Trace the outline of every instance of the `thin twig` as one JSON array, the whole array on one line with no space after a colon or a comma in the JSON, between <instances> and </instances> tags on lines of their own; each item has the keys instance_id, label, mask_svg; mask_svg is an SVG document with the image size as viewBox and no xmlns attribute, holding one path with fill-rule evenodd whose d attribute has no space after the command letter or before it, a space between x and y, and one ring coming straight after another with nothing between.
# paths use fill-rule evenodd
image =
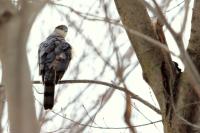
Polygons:
<instances>
[{"instance_id":1,"label":"thin twig","mask_svg":"<svg viewBox=\"0 0 200 133\"><path fill-rule=\"evenodd\" d=\"M156 112L156 113L161 114L161 112L158 108L154 106L150 103L143 99L137 95L128 90L125 89L125 88L118 86L117 86L113 84L101 81L91 80L61 80L63 81L59 81L58 84L62 84L71 83L69 84L78 83L89 83L102 85L117 89L124 92L129 94L131 97L131 98L135 99L139 101L150 108ZM33 84L42 84L42 82L40 81L33 81Z\"/></svg>"},{"instance_id":2,"label":"thin twig","mask_svg":"<svg viewBox=\"0 0 200 133\"><path fill-rule=\"evenodd\" d=\"M185 12L182 26L179 34L181 35L179 36L182 36L184 31L185 31L186 25L188 19L189 5L190 2L187 0L185 0Z\"/></svg>"},{"instance_id":3,"label":"thin twig","mask_svg":"<svg viewBox=\"0 0 200 133\"><path fill-rule=\"evenodd\" d=\"M186 67L185 71L189 78L191 85L193 85L193 89L196 93L198 96L199 98L200 96L200 89L199 91L200 83L200 77L199 73L196 68L194 64L188 54L187 51L185 51L184 45L182 37L179 33L176 33L169 23L168 23L166 18L163 14L159 6L155 0L152 0L156 8L156 12L153 8L152 11L156 14L157 14L161 22L163 22L163 23L172 35L180 51L180 58ZM147 2L146 4L148 4ZM149 7L151 7L150 5Z\"/></svg>"},{"instance_id":4,"label":"thin twig","mask_svg":"<svg viewBox=\"0 0 200 133\"><path fill-rule=\"evenodd\" d=\"M83 108L87 114L87 115L92 123L92 124L95 123L93 124L98 125L94 120L94 118L92 118L84 105L82 105Z\"/></svg>"},{"instance_id":5,"label":"thin twig","mask_svg":"<svg viewBox=\"0 0 200 133\"><path fill-rule=\"evenodd\" d=\"M50 111L58 116L70 121L77 124L81 126L91 127L92 128L107 129L127 129L131 128L127 126L128 127L108 127L96 126L84 124L81 123L66 117L65 115L61 115L61 114L54 111L55 110L50 110ZM132 127L141 127L146 126L157 123L164 121L162 120L158 120L156 121L155 121L143 124L139 124ZM35 98L36 101L42 106L44 106L42 104L39 100ZM67 128L59 128L62 129L68 129L71 127Z\"/></svg>"},{"instance_id":6,"label":"thin twig","mask_svg":"<svg viewBox=\"0 0 200 133\"><path fill-rule=\"evenodd\" d=\"M58 113L54 111L52 111L53 113L65 119L70 120L70 121L75 123L81 126L85 126L94 128L105 129L129 129L130 127L129 126L125 127L104 127L98 126L86 125L75 121L66 117L61 115ZM156 121L143 124L141 124L133 126L134 127L139 127L146 126L160 122L162 122L162 120L158 120ZM65 129L64 127L63 129Z\"/></svg>"},{"instance_id":7,"label":"thin twig","mask_svg":"<svg viewBox=\"0 0 200 133\"><path fill-rule=\"evenodd\" d=\"M113 24L117 26L119 26L125 29L130 32L130 33L135 35L148 41L153 45L157 46L163 49L167 52L171 54L176 57L180 58L179 55L178 55L172 51L167 48L165 44L163 44L160 42L144 34L137 31L126 26L122 24L121 24L119 20L116 20L108 18L105 17L105 18L100 17L92 15L92 16L96 18L89 18L85 16L80 15L82 14L82 13L70 8L71 12L72 11L79 16L82 17L86 18L87 20L94 21L100 21L107 22L111 24ZM64 5L62 5L54 3L56 5L65 6L63 7L69 8L68 6ZM53 4L52 2L51 4Z\"/></svg>"},{"instance_id":8,"label":"thin twig","mask_svg":"<svg viewBox=\"0 0 200 133\"><path fill-rule=\"evenodd\" d=\"M184 3L184 1L183 1L179 3L175 6L171 8L164 12L165 13L172 11L174 9L175 9Z\"/></svg>"}]
</instances>

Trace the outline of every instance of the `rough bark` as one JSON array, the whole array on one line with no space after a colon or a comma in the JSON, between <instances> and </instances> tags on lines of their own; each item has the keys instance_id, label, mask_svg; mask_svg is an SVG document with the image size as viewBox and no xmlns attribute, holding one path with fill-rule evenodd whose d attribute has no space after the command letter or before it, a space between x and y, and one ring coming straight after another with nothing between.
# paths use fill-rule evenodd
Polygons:
<instances>
[{"instance_id":1,"label":"rough bark","mask_svg":"<svg viewBox=\"0 0 200 133\"><path fill-rule=\"evenodd\" d=\"M190 55L190 56L195 64L198 70L200 70L200 53L199 55L200 51L200 45L199 47L200 41L200 16L199 11L200 13L200 3L198 0L196 1L195 2L193 12L192 21L191 34L188 48L188 52Z\"/></svg>"},{"instance_id":2,"label":"rough bark","mask_svg":"<svg viewBox=\"0 0 200 133\"><path fill-rule=\"evenodd\" d=\"M157 81L162 81L162 73L160 69L162 65L162 61L164 60L161 53L160 48L156 47L143 39L133 35L127 31L130 41L136 52L138 58L143 70L143 72L145 76L148 83L151 84L154 91L157 95L157 99L159 99L159 105L164 108L165 104L164 98L163 87L164 86L162 82L154 82ZM115 0L116 5L122 21L124 25L128 28L136 30L149 36L153 38L156 38L155 34L152 33L154 33L153 28L151 25L151 23L146 11L141 1L137 0ZM157 56L157 55L161 55L162 56Z\"/></svg>"},{"instance_id":3,"label":"rough bark","mask_svg":"<svg viewBox=\"0 0 200 133\"><path fill-rule=\"evenodd\" d=\"M152 24L145 7L143 1L139 0L115 0L116 6L118 10L120 16L123 23L126 27L127 33L129 37L131 43L135 51L142 68L144 78L152 88L159 103L162 114L164 127L165 132L172 132L172 129L170 125L170 121L172 116L172 111L171 100L173 96L173 91L175 90L176 80L176 71L173 63L170 56L167 52L147 41L143 38L131 34L128 29L135 30L163 43L166 43L165 39L160 37L153 28ZM160 30L162 29L158 29L158 31Z\"/></svg>"},{"instance_id":4,"label":"rough bark","mask_svg":"<svg viewBox=\"0 0 200 133\"><path fill-rule=\"evenodd\" d=\"M126 28L127 33L129 37L131 43L134 48L139 61L142 67L144 77L153 90L156 97L159 103L162 114L164 129L164 133L187 133L200 132L200 128L194 128L199 124L200 118L199 120L200 109L197 103L199 99L194 91L193 87L191 83L189 83L188 76L185 72L180 76L172 62L172 61L168 53L163 50L139 37L134 35L130 33L128 29L136 30L154 39L156 39L163 43L166 43L164 39L160 38L159 32L163 32L158 30L157 37L151 25L150 19L148 15L145 7L143 1L137 0L115 0L116 6L122 21ZM198 12L200 9L200 1L196 1L192 20L192 31L191 35L190 44L188 51L198 70L200 70L200 64L199 60L200 56L200 50L199 46L200 42L200 16ZM196 123L197 125L191 125ZM165 35L163 34L161 37Z\"/></svg>"},{"instance_id":5,"label":"rough bark","mask_svg":"<svg viewBox=\"0 0 200 133\"><path fill-rule=\"evenodd\" d=\"M200 132L200 128L198 128L199 126L200 125L200 120L199 116L200 112L199 99L196 94L193 90L192 88L192 84L187 81L189 81L187 76L184 72L180 80L180 83L178 88L179 92L177 97L176 108L176 112L173 121L173 129L177 129L177 133L196 133ZM198 71L200 72L200 23L200 13L199 15L200 9L200 1L196 0L194 3L191 32L190 38L189 45L187 50ZM186 121L181 120L184 118ZM194 126L198 126L198 127L196 127Z\"/></svg>"}]
</instances>

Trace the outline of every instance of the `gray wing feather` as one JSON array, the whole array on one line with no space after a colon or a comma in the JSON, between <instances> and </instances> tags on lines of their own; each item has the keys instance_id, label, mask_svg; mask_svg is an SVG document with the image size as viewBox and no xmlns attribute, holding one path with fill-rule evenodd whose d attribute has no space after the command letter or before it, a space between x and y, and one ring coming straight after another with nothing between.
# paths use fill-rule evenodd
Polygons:
<instances>
[{"instance_id":1,"label":"gray wing feather","mask_svg":"<svg viewBox=\"0 0 200 133\"><path fill-rule=\"evenodd\" d=\"M64 72L68 67L69 63L71 59L71 46L67 43L62 43L58 46L57 46L55 50L56 56L55 60L52 62L50 67L52 67L57 71L62 72L62 71Z\"/></svg>"},{"instance_id":2,"label":"gray wing feather","mask_svg":"<svg viewBox=\"0 0 200 133\"><path fill-rule=\"evenodd\" d=\"M50 38L52 39L48 39L41 43L38 51L38 55L39 67L39 74L41 75L44 70L44 66L47 62L48 63L52 62L55 57L55 55L53 51L55 48L55 42L54 44L55 38Z\"/></svg>"},{"instance_id":3,"label":"gray wing feather","mask_svg":"<svg viewBox=\"0 0 200 133\"><path fill-rule=\"evenodd\" d=\"M52 68L53 68L57 71L62 71L64 72L67 68L71 59L71 47L69 43L68 43L63 39L61 39L57 37L52 37L48 39L40 44L39 51L38 50L39 60L39 74L41 75L43 72L46 66L51 69Z\"/></svg>"}]
</instances>

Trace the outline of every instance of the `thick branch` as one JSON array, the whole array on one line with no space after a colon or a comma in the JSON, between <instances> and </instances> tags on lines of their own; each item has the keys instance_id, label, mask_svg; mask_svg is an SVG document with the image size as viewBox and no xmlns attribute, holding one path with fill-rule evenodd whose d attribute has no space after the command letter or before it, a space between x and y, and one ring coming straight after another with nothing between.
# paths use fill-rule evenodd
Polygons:
<instances>
[{"instance_id":1,"label":"thick branch","mask_svg":"<svg viewBox=\"0 0 200 133\"><path fill-rule=\"evenodd\" d=\"M164 58L160 48L147 41L132 34L127 30L128 35L132 45L134 48L137 55L139 61L142 67L143 72L146 79L149 85L150 85L154 92L159 103L161 110L161 112L165 113L166 104L164 92L164 85L162 81L163 80L161 68L163 61L164 63ZM119 14L124 25L129 29L133 29L146 35L156 40L156 35L152 33L154 33L154 31L149 17L143 2L139 0L115 0L116 6L118 10Z\"/></svg>"},{"instance_id":2,"label":"thick branch","mask_svg":"<svg viewBox=\"0 0 200 133\"><path fill-rule=\"evenodd\" d=\"M192 21L191 33L188 49L187 49L189 54L193 61L196 66L196 67L200 73L200 44L199 46L200 42L200 13L199 15L200 9L200 2L197 0L196 0L194 4L194 8L193 12Z\"/></svg>"},{"instance_id":3,"label":"thick branch","mask_svg":"<svg viewBox=\"0 0 200 133\"><path fill-rule=\"evenodd\" d=\"M28 61L26 51L26 43L28 39L29 32L34 20L39 12L45 4L46 0L39 2L32 2L30 1L26 3L29 4L25 7L22 7L14 13L12 15L12 9L9 10L5 8L4 14L8 14L2 16L9 16L9 18L4 21L0 27L0 55L2 63L3 79L3 84L5 85L6 97L8 101L8 105L9 125L10 132L21 133L36 133L39 131L36 116L34 103L33 94L31 89L31 85L30 73L28 65ZM0 6L6 6L5 4L3 5Z\"/></svg>"},{"instance_id":4,"label":"thick branch","mask_svg":"<svg viewBox=\"0 0 200 133\"><path fill-rule=\"evenodd\" d=\"M89 83L102 85L110 87L124 92L124 93L128 93L131 97L131 98L135 99L139 101L150 108L154 111L158 113L159 114L161 114L160 110L148 102L137 95L128 90L125 89L125 88L118 86L117 86L113 84L101 81L91 80L61 80L63 81L59 81L58 84L62 84L71 83L69 84L76 83ZM33 81L33 84L42 84L42 82L40 81Z\"/></svg>"},{"instance_id":5,"label":"thick branch","mask_svg":"<svg viewBox=\"0 0 200 133\"><path fill-rule=\"evenodd\" d=\"M194 130L199 133L199 129L195 128L191 124L200 126L199 125L200 120L199 117L200 112L199 105L200 104L192 104L198 102L199 102L199 98L196 93L196 92L193 91L194 85L189 82L190 80L187 74L185 73L184 73L181 78L180 80L179 89L178 87L179 93L177 99L176 107L178 118L177 120L177 117L173 117L174 119L173 125L174 129L177 129L178 133L181 132L179 133L193 132ZM193 13L192 18L192 23L190 39L189 44L187 51L196 67L199 73L200 71L200 38L200 13L199 15L200 9L200 2L199 0L195 0L194 3ZM188 107L187 105L192 105ZM197 89L199 90L199 86Z\"/></svg>"}]
</instances>

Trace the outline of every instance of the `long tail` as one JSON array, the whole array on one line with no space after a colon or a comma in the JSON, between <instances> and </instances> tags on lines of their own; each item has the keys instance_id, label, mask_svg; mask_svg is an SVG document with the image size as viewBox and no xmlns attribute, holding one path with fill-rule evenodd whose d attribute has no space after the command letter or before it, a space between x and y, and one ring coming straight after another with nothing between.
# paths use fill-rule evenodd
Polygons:
<instances>
[{"instance_id":1,"label":"long tail","mask_svg":"<svg viewBox=\"0 0 200 133\"><path fill-rule=\"evenodd\" d=\"M55 85L53 84L45 84L44 99L44 103L43 101L45 111L47 109L52 109L54 104L54 91Z\"/></svg>"}]
</instances>

